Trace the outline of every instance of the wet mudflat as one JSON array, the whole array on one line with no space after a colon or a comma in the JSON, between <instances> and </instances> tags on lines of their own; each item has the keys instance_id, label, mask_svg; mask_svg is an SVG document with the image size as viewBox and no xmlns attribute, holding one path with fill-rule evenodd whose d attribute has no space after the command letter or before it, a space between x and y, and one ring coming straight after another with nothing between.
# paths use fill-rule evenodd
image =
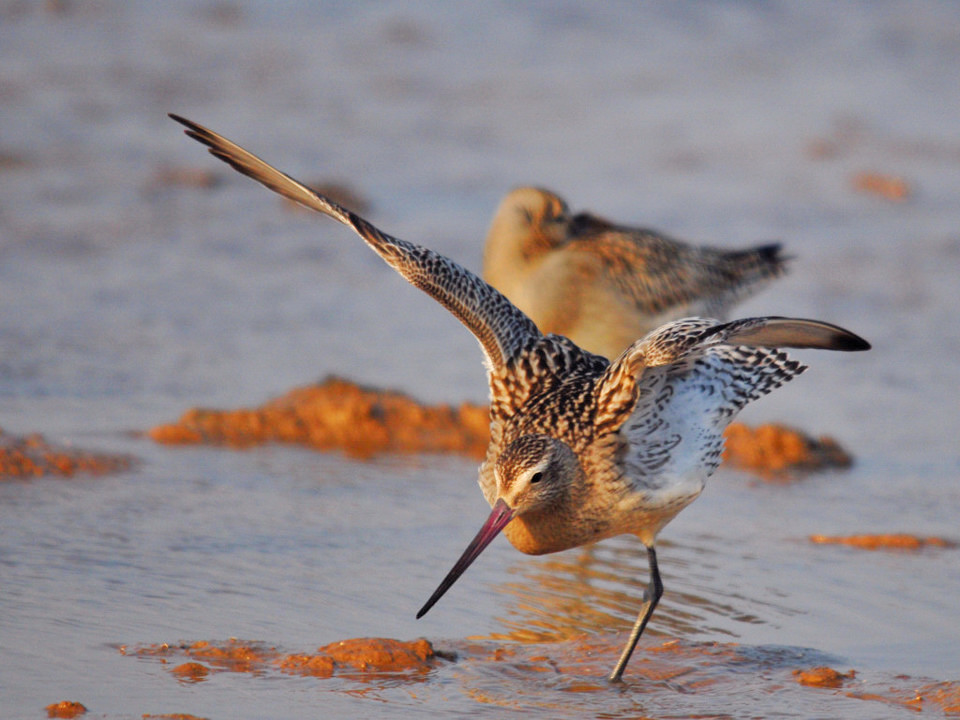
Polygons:
<instances>
[{"instance_id":1,"label":"wet mudflat","mask_svg":"<svg viewBox=\"0 0 960 720\"><path fill-rule=\"evenodd\" d=\"M566 3L485 6L223 3L3 5L0 15L0 423L21 467L44 458L71 472L25 473L0 483L0 687L6 717L46 717L62 701L82 704L88 717L519 716L533 710L552 717L909 717L957 713L960 576L957 572L959 324L955 296L960 267L960 169L957 10L949 4L649 5L592 10ZM198 151L164 115L173 110L223 131L304 179L343 186L389 232L425 243L477 270L486 226L500 197L514 184L540 184L608 217L730 247L778 238L796 259L787 277L741 307L741 314L808 315L844 324L871 340L875 350L856 358L797 353L812 370L743 415L753 425L776 421L833 439L852 457L852 466L777 481L726 468L662 535L661 566L667 593L620 687L604 682L639 606L646 565L631 537L539 559L522 556L501 540L421 622L412 617L488 511L475 484L476 460L450 454L344 454L275 443L247 447L160 445L144 433L195 408L254 408L332 374L438 405L482 407L486 399L480 352L457 323L406 285L345 230L291 209ZM101 472L57 459L124 459Z\"/></svg>"}]
</instances>

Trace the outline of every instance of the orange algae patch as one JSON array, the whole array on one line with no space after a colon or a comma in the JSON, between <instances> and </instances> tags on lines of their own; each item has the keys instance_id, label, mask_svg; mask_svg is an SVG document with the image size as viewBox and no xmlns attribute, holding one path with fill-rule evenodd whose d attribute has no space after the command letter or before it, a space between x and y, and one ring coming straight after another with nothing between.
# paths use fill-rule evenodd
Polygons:
<instances>
[{"instance_id":1,"label":"orange algae patch","mask_svg":"<svg viewBox=\"0 0 960 720\"><path fill-rule=\"evenodd\" d=\"M427 640L423 639L407 642L382 638L362 638L341 641L319 648L318 652L328 655L338 665L345 665L361 670L394 671L414 669L424 669L430 666L430 662L436 655L432 646Z\"/></svg>"},{"instance_id":2,"label":"orange algae patch","mask_svg":"<svg viewBox=\"0 0 960 720\"><path fill-rule=\"evenodd\" d=\"M262 673L274 666L286 673L330 678L337 669L347 668L368 672L390 672L427 669L438 655L428 640L422 639L407 642L383 638L361 638L341 641L318 649L316 654L295 653L285 655L275 648L234 639L220 644L204 641L174 645L164 644L146 646L129 651L121 647L121 653L142 657L157 657L163 662L172 657L185 657L191 660L175 667L170 671L182 681L202 681L210 671L200 660L222 671Z\"/></svg>"},{"instance_id":3,"label":"orange algae patch","mask_svg":"<svg viewBox=\"0 0 960 720\"><path fill-rule=\"evenodd\" d=\"M911 191L909 183L901 177L874 172L862 172L855 175L852 182L855 189L864 192L875 194L889 200L900 202L909 198Z\"/></svg>"},{"instance_id":4,"label":"orange algae patch","mask_svg":"<svg viewBox=\"0 0 960 720\"><path fill-rule=\"evenodd\" d=\"M206 666L196 662L187 662L172 668L171 673L186 682L199 682L205 679L209 675L210 671Z\"/></svg>"},{"instance_id":5,"label":"orange algae patch","mask_svg":"<svg viewBox=\"0 0 960 720\"><path fill-rule=\"evenodd\" d=\"M730 466L752 471L768 478L781 478L794 472L849 467L853 460L834 439L827 437L813 438L798 430L778 424L766 424L752 428L741 423L734 423L727 427L724 460Z\"/></svg>"},{"instance_id":6,"label":"orange algae patch","mask_svg":"<svg viewBox=\"0 0 960 720\"><path fill-rule=\"evenodd\" d=\"M288 673L308 676L329 677L333 675L335 667L334 659L327 655L292 654L283 657L277 662L281 671Z\"/></svg>"},{"instance_id":7,"label":"orange algae patch","mask_svg":"<svg viewBox=\"0 0 960 720\"><path fill-rule=\"evenodd\" d=\"M25 436L16 436L5 433L0 428L0 479L48 476L70 477L78 473L103 474L127 470L132 464L131 458L124 456L93 453L77 449L57 447L48 443L41 434L32 434Z\"/></svg>"},{"instance_id":8,"label":"orange algae patch","mask_svg":"<svg viewBox=\"0 0 960 720\"><path fill-rule=\"evenodd\" d=\"M806 670L795 670L793 673L798 683L809 686L832 688L842 687L845 680L852 679L856 676L855 671L851 670L847 673L842 673L829 667L821 666Z\"/></svg>"},{"instance_id":9,"label":"orange algae patch","mask_svg":"<svg viewBox=\"0 0 960 720\"><path fill-rule=\"evenodd\" d=\"M79 702L71 701L62 701L49 705L45 708L49 718L73 718L86 713L88 709Z\"/></svg>"},{"instance_id":10,"label":"orange algae patch","mask_svg":"<svg viewBox=\"0 0 960 720\"><path fill-rule=\"evenodd\" d=\"M157 426L147 433L155 441L168 444L208 444L246 447L271 442L296 444L322 450L338 449L360 459L383 453L455 453L478 459L484 458L489 440L489 412L486 406L467 403L456 406L423 404L402 393L362 386L340 378L329 378L319 384L298 388L257 408L230 410L190 409L175 423ZM770 476L782 476L794 471L850 466L851 458L834 440L825 437L814 439L797 430L778 425L765 425L754 428L735 423L728 428L725 460L733 466Z\"/></svg>"},{"instance_id":11,"label":"orange algae patch","mask_svg":"<svg viewBox=\"0 0 960 720\"><path fill-rule=\"evenodd\" d=\"M243 447L269 442L293 443L323 450L339 449L353 456L364 458L380 453L446 452L481 458L485 453L489 437L487 407L467 403L454 407L447 405L426 406L402 393L365 387L337 378L330 378L317 385L298 388L255 409L225 410L190 409L176 423L157 427L148 432L151 438L160 443L206 443Z\"/></svg>"},{"instance_id":12,"label":"orange algae patch","mask_svg":"<svg viewBox=\"0 0 960 720\"><path fill-rule=\"evenodd\" d=\"M224 646L218 646L205 641L198 641L189 646L186 651L188 656L198 659L202 659L219 668L238 672L250 672L265 664L275 653L274 649L267 649L254 645L249 645L237 640L231 640Z\"/></svg>"},{"instance_id":13,"label":"orange algae patch","mask_svg":"<svg viewBox=\"0 0 960 720\"><path fill-rule=\"evenodd\" d=\"M841 544L868 550L878 550L882 549L895 550L918 550L928 547L955 548L957 543L946 539L935 537L923 537L910 534L899 533L897 534L866 534L847 536L836 536L814 535L809 536L810 541L819 544Z\"/></svg>"}]
</instances>

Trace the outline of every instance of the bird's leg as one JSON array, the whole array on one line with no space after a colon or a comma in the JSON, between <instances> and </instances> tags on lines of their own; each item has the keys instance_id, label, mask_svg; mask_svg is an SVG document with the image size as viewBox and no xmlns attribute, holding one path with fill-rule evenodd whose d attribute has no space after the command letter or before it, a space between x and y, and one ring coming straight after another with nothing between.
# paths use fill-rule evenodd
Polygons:
<instances>
[{"instance_id":1,"label":"bird's leg","mask_svg":"<svg viewBox=\"0 0 960 720\"><path fill-rule=\"evenodd\" d=\"M646 547L648 556L650 576L648 585L644 592L644 602L627 643L614 669L609 678L610 682L619 682L640 637L655 609L663 593L663 587L658 568L656 553L652 545Z\"/></svg>"}]
</instances>

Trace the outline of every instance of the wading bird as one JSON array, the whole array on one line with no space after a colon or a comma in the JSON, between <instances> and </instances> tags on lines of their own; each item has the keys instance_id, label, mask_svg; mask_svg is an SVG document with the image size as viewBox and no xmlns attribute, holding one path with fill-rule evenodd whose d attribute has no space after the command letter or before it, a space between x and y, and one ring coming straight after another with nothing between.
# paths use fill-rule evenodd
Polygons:
<instances>
[{"instance_id":1,"label":"wading bird","mask_svg":"<svg viewBox=\"0 0 960 720\"><path fill-rule=\"evenodd\" d=\"M637 339L668 321L694 315L726 319L729 308L786 272L786 262L777 243L740 250L726 250L688 244L649 229L617 225L588 213L571 214L565 201L548 190L520 186L506 195L499 205L487 235L483 259L483 277L533 320L541 332L565 335L582 348L612 360Z\"/></svg>"},{"instance_id":2,"label":"wading bird","mask_svg":"<svg viewBox=\"0 0 960 720\"><path fill-rule=\"evenodd\" d=\"M799 374L806 368L777 348L782 346L852 351L869 349L869 343L841 327L813 320L764 317L721 323L696 317L668 323L635 342L613 362L584 351L564 336L542 334L533 322L499 292L472 273L438 253L384 233L359 216L276 169L220 135L182 117L170 115L216 157L283 196L329 216L350 227L397 272L449 310L475 335L484 353L490 388L490 445L479 472L480 487L492 510L485 524L416 617L424 615L501 530L518 550L531 554L553 553L625 533L636 535L646 548L650 573L644 604L610 680L619 681L635 646L663 592L654 544L658 532L702 491L706 479L720 463L724 428L743 406Z\"/></svg>"}]
</instances>

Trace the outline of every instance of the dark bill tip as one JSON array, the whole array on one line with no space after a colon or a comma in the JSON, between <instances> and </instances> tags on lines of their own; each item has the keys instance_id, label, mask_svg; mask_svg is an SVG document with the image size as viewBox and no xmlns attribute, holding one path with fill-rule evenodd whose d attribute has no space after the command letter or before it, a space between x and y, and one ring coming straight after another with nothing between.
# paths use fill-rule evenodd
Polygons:
<instances>
[{"instance_id":1,"label":"dark bill tip","mask_svg":"<svg viewBox=\"0 0 960 720\"><path fill-rule=\"evenodd\" d=\"M426 614L510 521L514 517L514 512L503 499L499 499L495 504L490 514L482 527L450 571L416 615L417 620Z\"/></svg>"}]
</instances>

